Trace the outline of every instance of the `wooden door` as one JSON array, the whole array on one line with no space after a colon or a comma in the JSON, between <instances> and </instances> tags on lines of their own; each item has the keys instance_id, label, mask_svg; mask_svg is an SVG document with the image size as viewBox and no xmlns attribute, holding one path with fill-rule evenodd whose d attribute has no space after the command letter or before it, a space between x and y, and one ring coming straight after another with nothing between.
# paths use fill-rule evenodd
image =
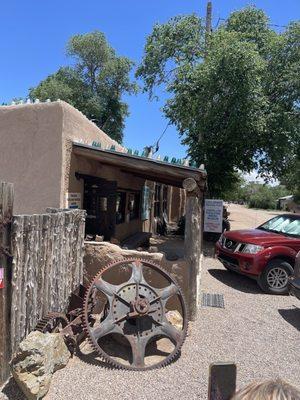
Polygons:
<instances>
[{"instance_id":1,"label":"wooden door","mask_svg":"<svg viewBox=\"0 0 300 400\"><path fill-rule=\"evenodd\" d=\"M95 179L85 179L84 202L84 208L87 212L86 225L86 234L97 235L103 235L105 240L110 240L115 233L116 213L116 197L117 183L113 181L108 181L101 179L93 178Z\"/></svg>"}]
</instances>

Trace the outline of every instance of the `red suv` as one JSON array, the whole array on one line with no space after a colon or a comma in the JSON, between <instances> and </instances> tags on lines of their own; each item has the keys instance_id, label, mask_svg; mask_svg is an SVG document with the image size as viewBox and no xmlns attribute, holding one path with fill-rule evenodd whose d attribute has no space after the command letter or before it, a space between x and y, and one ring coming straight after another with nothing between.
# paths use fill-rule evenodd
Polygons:
<instances>
[{"instance_id":1,"label":"red suv","mask_svg":"<svg viewBox=\"0 0 300 400\"><path fill-rule=\"evenodd\" d=\"M300 215L290 214L281 214L264 223L256 229L229 231L223 233L216 245L216 253L217 257L223 264L225 268L248 276L257 280L260 286L265 292L275 294L283 294L288 293L288 282L289 276L293 274L293 269L297 252L300 251Z\"/></svg>"}]
</instances>

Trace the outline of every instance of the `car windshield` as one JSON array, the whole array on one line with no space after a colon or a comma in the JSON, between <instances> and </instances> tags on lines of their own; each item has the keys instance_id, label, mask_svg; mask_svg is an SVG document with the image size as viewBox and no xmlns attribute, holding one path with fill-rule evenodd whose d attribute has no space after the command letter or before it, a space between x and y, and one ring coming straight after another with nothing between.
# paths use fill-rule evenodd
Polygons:
<instances>
[{"instance_id":1,"label":"car windshield","mask_svg":"<svg viewBox=\"0 0 300 400\"><path fill-rule=\"evenodd\" d=\"M258 227L258 229L264 230L268 231L296 237L300 237L300 218L298 217L286 215L281 215L283 216L278 216L270 220Z\"/></svg>"}]
</instances>

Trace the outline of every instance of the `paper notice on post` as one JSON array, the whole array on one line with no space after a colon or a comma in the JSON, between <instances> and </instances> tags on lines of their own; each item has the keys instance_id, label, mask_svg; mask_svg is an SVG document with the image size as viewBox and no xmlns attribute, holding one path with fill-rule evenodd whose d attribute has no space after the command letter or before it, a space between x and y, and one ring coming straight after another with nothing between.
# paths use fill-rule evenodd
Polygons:
<instances>
[{"instance_id":1,"label":"paper notice on post","mask_svg":"<svg viewBox=\"0 0 300 400\"><path fill-rule=\"evenodd\" d=\"M0 268L0 289L4 288L4 268Z\"/></svg>"},{"instance_id":2,"label":"paper notice on post","mask_svg":"<svg viewBox=\"0 0 300 400\"><path fill-rule=\"evenodd\" d=\"M222 230L223 216L223 200L206 199L205 201L204 216L204 231L207 232L221 233L223 229Z\"/></svg>"}]
</instances>

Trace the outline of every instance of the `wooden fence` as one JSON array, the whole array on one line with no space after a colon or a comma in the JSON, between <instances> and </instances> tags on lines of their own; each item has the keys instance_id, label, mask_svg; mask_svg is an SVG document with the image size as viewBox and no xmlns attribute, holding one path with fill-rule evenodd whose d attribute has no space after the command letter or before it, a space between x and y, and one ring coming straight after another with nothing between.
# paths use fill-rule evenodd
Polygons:
<instances>
[{"instance_id":1,"label":"wooden fence","mask_svg":"<svg viewBox=\"0 0 300 400\"><path fill-rule=\"evenodd\" d=\"M59 210L49 209L48 213L37 215L18 215L11 218L8 236L9 251L5 256L11 260L8 266L8 279L6 283L10 298L10 310L7 310L10 334L6 341L7 346L10 338L10 354L14 352L20 341L35 327L37 322L42 316L51 311L61 312L66 311L69 297L72 291L82 282L83 274L84 235L85 223L85 210ZM2 190L4 193L5 189L2 183Z\"/></svg>"}]
</instances>

